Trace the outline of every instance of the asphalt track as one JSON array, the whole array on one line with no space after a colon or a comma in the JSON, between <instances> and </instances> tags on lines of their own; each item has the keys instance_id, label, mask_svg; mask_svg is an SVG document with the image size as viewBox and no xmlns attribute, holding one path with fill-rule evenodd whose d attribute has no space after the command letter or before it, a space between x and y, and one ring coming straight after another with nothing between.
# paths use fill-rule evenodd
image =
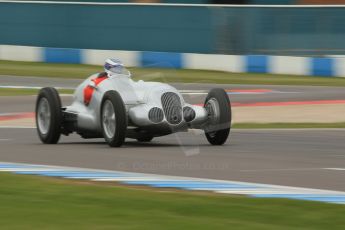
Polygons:
<instances>
[{"instance_id":1,"label":"asphalt track","mask_svg":"<svg viewBox=\"0 0 345 230\"><path fill-rule=\"evenodd\" d=\"M103 139L84 140L77 136L63 137L58 145L44 145L39 142L35 129L13 129L1 128L0 133L0 161L7 162L42 164L125 171L150 173L168 175L230 180L271 184L345 191L345 130L233 130L230 140L223 146L210 146L202 134L188 133L180 133L154 139L152 143L140 143L128 139L125 145L121 148L109 148Z\"/></svg>"},{"instance_id":2,"label":"asphalt track","mask_svg":"<svg viewBox=\"0 0 345 230\"><path fill-rule=\"evenodd\" d=\"M129 139L123 148L113 149L108 147L102 139L84 140L77 136L63 137L59 145L41 145L34 129L16 129L0 128L0 162L13 162L69 166L171 175L242 181L345 191L345 130L233 130L229 141L223 146L210 146L203 135L199 133L181 133L154 139L153 143L139 143ZM264 89L269 91L261 94L230 94L231 101L236 103L316 100L345 100L344 88L338 87L322 87L226 85L221 85L225 89ZM15 86L45 86L74 87L82 80L70 80L35 78L1 77L0 85ZM0 97L0 113L23 112L33 112L35 97L31 96L21 97ZM178 89L187 90L206 90L220 85L183 84L174 84ZM202 94L185 95L188 102L193 103L202 103L206 95ZM68 104L72 98L63 96L64 104Z\"/></svg>"}]
</instances>

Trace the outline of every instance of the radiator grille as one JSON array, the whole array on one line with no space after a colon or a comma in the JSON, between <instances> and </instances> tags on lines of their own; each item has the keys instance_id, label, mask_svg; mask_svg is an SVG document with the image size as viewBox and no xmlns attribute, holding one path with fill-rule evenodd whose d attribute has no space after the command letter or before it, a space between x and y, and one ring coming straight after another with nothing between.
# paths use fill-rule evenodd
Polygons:
<instances>
[{"instance_id":1,"label":"radiator grille","mask_svg":"<svg viewBox=\"0 0 345 230\"><path fill-rule=\"evenodd\" d=\"M179 96L175 93L171 92L167 92L162 95L161 100L163 108L164 113L167 121L171 124L179 124L182 120L182 109L181 102Z\"/></svg>"}]
</instances>

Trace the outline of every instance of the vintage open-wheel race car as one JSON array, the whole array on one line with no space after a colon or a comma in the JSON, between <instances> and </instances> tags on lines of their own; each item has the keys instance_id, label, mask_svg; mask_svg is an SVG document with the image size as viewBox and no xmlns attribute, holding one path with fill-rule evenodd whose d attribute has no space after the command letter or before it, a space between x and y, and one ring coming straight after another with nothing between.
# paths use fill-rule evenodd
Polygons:
<instances>
[{"instance_id":1,"label":"vintage open-wheel race car","mask_svg":"<svg viewBox=\"0 0 345 230\"><path fill-rule=\"evenodd\" d=\"M118 147L122 145L127 137L143 142L148 142L157 137L191 129L204 129L207 140L213 145L221 145L225 143L229 135L231 127L231 105L228 95L223 89L217 88L210 90L205 100L204 106L199 106L186 103L178 90L168 84L156 82L133 81L130 76L130 72L119 62L110 58L105 65L106 72L93 75L81 83L75 90L72 105L62 108L60 97L56 89L51 87L42 88L39 92L36 103L36 123L38 135L43 143L54 144L58 142L61 134L68 135L75 132L84 138L104 138L111 147Z\"/></svg>"}]
</instances>

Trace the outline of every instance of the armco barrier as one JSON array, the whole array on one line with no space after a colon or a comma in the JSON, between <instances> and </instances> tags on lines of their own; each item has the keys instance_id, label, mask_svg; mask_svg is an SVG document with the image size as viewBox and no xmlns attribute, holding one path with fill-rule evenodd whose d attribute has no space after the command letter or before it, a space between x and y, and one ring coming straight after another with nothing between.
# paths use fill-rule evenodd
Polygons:
<instances>
[{"instance_id":1,"label":"armco barrier","mask_svg":"<svg viewBox=\"0 0 345 230\"><path fill-rule=\"evenodd\" d=\"M116 57L123 61L126 66L137 67L155 67L164 68L213 70L242 73L244 72L253 73L264 73L281 74L304 75L332 77L331 76L345 77L345 57L336 56L320 58L308 57L278 56L256 55L229 55L207 54L179 53L139 51L98 50L80 49L54 48L0 45L0 60L25 61L57 63L70 63L83 64L102 65L105 59L111 57Z\"/></svg>"}]
</instances>

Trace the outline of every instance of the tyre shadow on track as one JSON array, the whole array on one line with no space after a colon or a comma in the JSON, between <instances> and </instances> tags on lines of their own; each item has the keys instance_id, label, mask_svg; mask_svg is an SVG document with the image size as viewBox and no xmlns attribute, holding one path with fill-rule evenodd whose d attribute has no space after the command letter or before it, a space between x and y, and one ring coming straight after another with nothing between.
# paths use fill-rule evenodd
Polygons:
<instances>
[{"instance_id":1,"label":"tyre shadow on track","mask_svg":"<svg viewBox=\"0 0 345 230\"><path fill-rule=\"evenodd\" d=\"M201 144L196 144L198 143L192 144L183 144L183 145L176 143L177 144L169 143L164 143L152 142L148 143L138 142L132 141L134 142L125 142L123 146L121 148L142 147L181 147L179 146L188 147L205 147L207 146L212 147L212 145L208 144L209 143ZM79 142L61 142L57 145L104 145L105 147L109 147L108 146L106 142L99 141L101 142L81 142L77 141ZM225 144L223 147L229 146Z\"/></svg>"}]
</instances>

